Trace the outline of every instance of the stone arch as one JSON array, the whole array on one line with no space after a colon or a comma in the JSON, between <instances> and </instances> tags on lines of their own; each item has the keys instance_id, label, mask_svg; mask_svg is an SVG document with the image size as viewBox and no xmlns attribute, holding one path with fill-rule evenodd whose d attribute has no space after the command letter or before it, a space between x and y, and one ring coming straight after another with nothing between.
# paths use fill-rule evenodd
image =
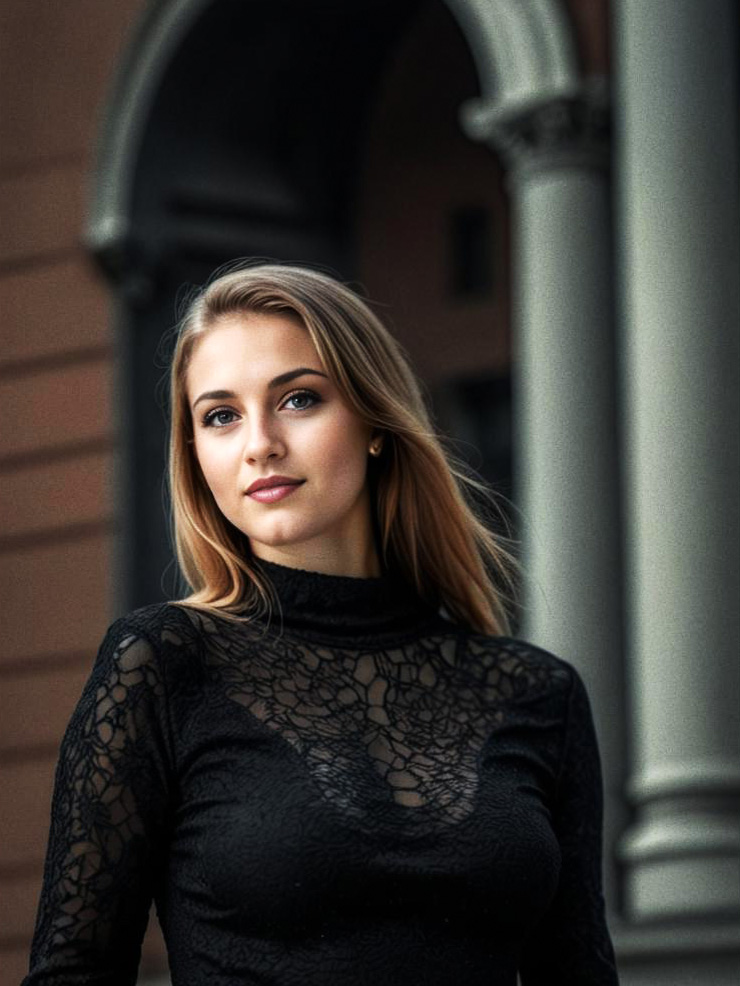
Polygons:
<instances>
[{"instance_id":1,"label":"stone arch","mask_svg":"<svg viewBox=\"0 0 740 986\"><path fill-rule=\"evenodd\" d=\"M201 13L212 0L154 0L146 9L129 44L114 82L104 122L94 179L93 194L87 227L87 242L91 250L98 255L115 254L129 235L131 179L145 124L156 91L176 50Z\"/></svg>"},{"instance_id":2,"label":"stone arch","mask_svg":"<svg viewBox=\"0 0 740 986\"><path fill-rule=\"evenodd\" d=\"M171 570L171 551L160 507L165 423L160 400L163 360L157 346L164 328L172 322L174 301L184 283L201 283L219 264L245 254L318 264L346 276L353 277L352 193L358 162L362 118L395 40L426 0L334 0L318 5L290 0L278 6L254 0L150 0L114 83L100 147L86 241L114 285L121 336L122 477L137 477L126 485L119 504L122 515L118 578L121 608L131 608L178 589L164 587L156 573ZM527 148L540 132L528 121L543 107L578 99L580 85L573 38L563 0L443 0L471 53L481 95L462 108L467 133L508 152L512 126L525 117ZM249 121L248 140L238 128Z\"/></svg>"},{"instance_id":3,"label":"stone arch","mask_svg":"<svg viewBox=\"0 0 740 986\"><path fill-rule=\"evenodd\" d=\"M573 98L580 88L574 41L561 0L445 0L470 46L480 81L481 98L462 106L461 122L471 137L485 139L498 122L559 98ZM131 233L132 178L144 131L154 98L178 49L213 0L156 0L148 7L133 38L114 85L103 130L87 229L87 242L92 251L114 272L121 264Z\"/></svg>"},{"instance_id":4,"label":"stone arch","mask_svg":"<svg viewBox=\"0 0 740 986\"><path fill-rule=\"evenodd\" d=\"M481 84L481 99L466 105L464 115L466 128L478 137L492 120L517 115L545 102L577 95L580 85L574 40L564 9L559 0L444 0L456 17L470 45Z\"/></svg>"}]
</instances>

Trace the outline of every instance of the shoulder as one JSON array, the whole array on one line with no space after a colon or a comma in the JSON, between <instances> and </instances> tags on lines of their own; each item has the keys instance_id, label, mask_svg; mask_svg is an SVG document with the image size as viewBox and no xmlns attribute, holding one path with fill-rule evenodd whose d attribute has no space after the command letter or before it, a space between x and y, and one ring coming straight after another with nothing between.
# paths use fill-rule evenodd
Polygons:
<instances>
[{"instance_id":1,"label":"shoulder","mask_svg":"<svg viewBox=\"0 0 740 986\"><path fill-rule=\"evenodd\" d=\"M101 642L83 696L83 700L108 703L111 707L148 709L157 715L169 716L180 709L185 697L201 695L203 639L202 614L195 610L169 603L158 603L139 608L117 618L109 626Z\"/></svg>"},{"instance_id":2,"label":"shoulder","mask_svg":"<svg viewBox=\"0 0 740 986\"><path fill-rule=\"evenodd\" d=\"M185 674L189 676L209 663L209 655L219 655L222 660L235 660L243 658L253 647L264 645L264 637L259 629L246 621L233 620L187 605L165 602L139 608L119 618L110 626L103 645L108 649L115 647L122 651L133 647L143 655L148 655L149 663L162 669L163 673Z\"/></svg>"},{"instance_id":3,"label":"shoulder","mask_svg":"<svg viewBox=\"0 0 740 986\"><path fill-rule=\"evenodd\" d=\"M567 706L574 691L584 687L577 669L566 660L533 643L516 638L470 633L466 635L465 662L469 669L489 692L491 698L541 698L554 699Z\"/></svg>"},{"instance_id":4,"label":"shoulder","mask_svg":"<svg viewBox=\"0 0 740 986\"><path fill-rule=\"evenodd\" d=\"M138 608L116 619L108 629L105 637L118 643L135 639L148 643L152 650L157 653L182 649L192 649L206 636L220 632L222 620L194 608L171 602L162 602Z\"/></svg>"},{"instance_id":5,"label":"shoulder","mask_svg":"<svg viewBox=\"0 0 740 986\"><path fill-rule=\"evenodd\" d=\"M187 627L187 618L183 607L169 602L162 602L144 606L131 611L119 617L112 622L107 633L119 636L129 633L152 639L152 643L156 643L163 634L172 629L179 627Z\"/></svg>"},{"instance_id":6,"label":"shoulder","mask_svg":"<svg viewBox=\"0 0 740 986\"><path fill-rule=\"evenodd\" d=\"M100 645L96 661L97 674L108 673L135 675L139 674L152 682L162 675L163 667L177 661L178 655L191 655L198 645L198 633L197 624L183 607L167 603L158 603L139 608L117 618L109 626Z\"/></svg>"}]
</instances>

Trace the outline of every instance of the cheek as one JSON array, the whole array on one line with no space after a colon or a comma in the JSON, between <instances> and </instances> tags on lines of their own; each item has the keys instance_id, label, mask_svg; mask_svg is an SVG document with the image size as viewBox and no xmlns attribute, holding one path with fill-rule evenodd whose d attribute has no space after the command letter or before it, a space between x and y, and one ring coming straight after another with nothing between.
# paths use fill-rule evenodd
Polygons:
<instances>
[{"instance_id":1,"label":"cheek","mask_svg":"<svg viewBox=\"0 0 740 986\"><path fill-rule=\"evenodd\" d=\"M209 442L200 444L196 442L195 451L197 460L206 483L216 497L220 496L229 487L230 465L230 457L225 454L226 449Z\"/></svg>"},{"instance_id":2,"label":"cheek","mask_svg":"<svg viewBox=\"0 0 740 986\"><path fill-rule=\"evenodd\" d=\"M340 493L347 495L355 494L364 486L367 469L367 454L366 443L362 434L357 431L356 425L340 421L314 450L317 461L321 463L326 480Z\"/></svg>"}]
</instances>

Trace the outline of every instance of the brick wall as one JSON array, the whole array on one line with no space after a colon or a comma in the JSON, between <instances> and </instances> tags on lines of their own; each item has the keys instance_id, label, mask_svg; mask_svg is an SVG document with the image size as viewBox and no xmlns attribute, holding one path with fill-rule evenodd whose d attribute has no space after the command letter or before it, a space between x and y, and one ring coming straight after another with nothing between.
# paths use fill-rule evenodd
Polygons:
<instances>
[{"instance_id":1,"label":"brick wall","mask_svg":"<svg viewBox=\"0 0 740 986\"><path fill-rule=\"evenodd\" d=\"M0 607L3 646L0 650L0 767L2 778L0 813L0 986L19 983L26 969L48 829L50 792L59 741L111 614L111 544L115 521L110 477L115 448L111 402L112 342L107 293L80 246L94 143L113 69L142 0L67 0L63 3L4 0L0 14Z\"/></svg>"}]
</instances>

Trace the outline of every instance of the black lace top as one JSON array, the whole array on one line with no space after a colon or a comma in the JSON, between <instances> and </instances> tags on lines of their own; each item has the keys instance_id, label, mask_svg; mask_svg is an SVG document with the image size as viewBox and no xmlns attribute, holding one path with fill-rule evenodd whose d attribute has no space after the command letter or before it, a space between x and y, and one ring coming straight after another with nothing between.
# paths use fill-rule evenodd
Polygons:
<instances>
[{"instance_id":1,"label":"black lace top","mask_svg":"<svg viewBox=\"0 0 740 986\"><path fill-rule=\"evenodd\" d=\"M237 624L169 604L146 607L112 624L63 741L53 801L51 833L29 975L24 984L120 986L135 983L141 943L152 898L167 941L173 986L395 986L516 986L518 969L523 986L613 986L617 979L601 894L601 780L596 742L585 687L571 665L527 643L468 632L447 621L394 578L355 579L321 575L262 563L277 589L283 615L270 623Z\"/></svg>"}]
</instances>

